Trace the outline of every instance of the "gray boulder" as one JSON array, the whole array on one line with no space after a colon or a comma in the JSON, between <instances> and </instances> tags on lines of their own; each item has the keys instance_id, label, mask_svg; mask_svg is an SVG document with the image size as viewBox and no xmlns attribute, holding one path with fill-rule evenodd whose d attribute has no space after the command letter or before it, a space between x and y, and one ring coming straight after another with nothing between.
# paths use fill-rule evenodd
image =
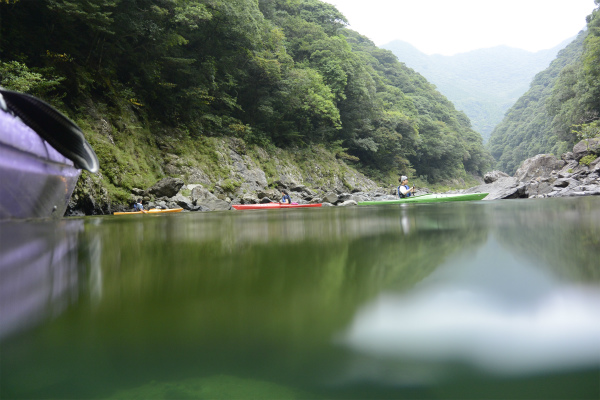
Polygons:
<instances>
[{"instance_id":1,"label":"gray boulder","mask_svg":"<svg viewBox=\"0 0 600 400\"><path fill-rule=\"evenodd\" d=\"M356 206L359 204L356 201L352 200L348 200L341 203L339 203L336 205L342 207L351 206Z\"/></svg>"},{"instance_id":2,"label":"gray boulder","mask_svg":"<svg viewBox=\"0 0 600 400\"><path fill-rule=\"evenodd\" d=\"M574 146L573 149L574 159L579 160L584 157L591 154L600 154L600 138L594 138L590 139L586 139L581 141Z\"/></svg>"},{"instance_id":3,"label":"gray boulder","mask_svg":"<svg viewBox=\"0 0 600 400\"><path fill-rule=\"evenodd\" d=\"M196 206L201 206L203 211L229 210L231 207L230 203L226 201L220 199L205 188L198 186L192 189L191 199Z\"/></svg>"},{"instance_id":4,"label":"gray boulder","mask_svg":"<svg viewBox=\"0 0 600 400\"><path fill-rule=\"evenodd\" d=\"M484 183L488 184L492 183L501 178L505 178L510 176L509 175L501 171L495 170L489 172L485 174L484 179Z\"/></svg>"},{"instance_id":5,"label":"gray boulder","mask_svg":"<svg viewBox=\"0 0 600 400\"><path fill-rule=\"evenodd\" d=\"M554 155L548 154L540 154L524 161L516 172L514 176L518 181L525 181L550 175L554 171L559 170L565 166L566 161L557 159Z\"/></svg>"},{"instance_id":6,"label":"gray boulder","mask_svg":"<svg viewBox=\"0 0 600 400\"><path fill-rule=\"evenodd\" d=\"M213 199L206 199L201 201L197 201L195 205L200 206L204 209L206 208L210 211L219 211L228 210L232 209L230 203L226 202L226 201L217 198Z\"/></svg>"},{"instance_id":7,"label":"gray boulder","mask_svg":"<svg viewBox=\"0 0 600 400\"><path fill-rule=\"evenodd\" d=\"M197 204L198 202L202 202L203 200L216 199L217 199L217 197L205 188L201 186L197 186L192 189L190 197L192 201L193 202Z\"/></svg>"},{"instance_id":8,"label":"gray boulder","mask_svg":"<svg viewBox=\"0 0 600 400\"><path fill-rule=\"evenodd\" d=\"M328 203L335 204L338 200L338 195L332 192L329 192L323 197L322 202L326 202Z\"/></svg>"},{"instance_id":9,"label":"gray boulder","mask_svg":"<svg viewBox=\"0 0 600 400\"><path fill-rule=\"evenodd\" d=\"M193 203L191 199L180 194L177 194L177 195L169 199L172 202L176 203L177 205L185 210L191 211L195 211L197 208Z\"/></svg>"},{"instance_id":10,"label":"gray boulder","mask_svg":"<svg viewBox=\"0 0 600 400\"><path fill-rule=\"evenodd\" d=\"M172 197L176 195L184 184L183 180L179 178L164 178L147 190L147 193L156 197Z\"/></svg>"},{"instance_id":11,"label":"gray boulder","mask_svg":"<svg viewBox=\"0 0 600 400\"><path fill-rule=\"evenodd\" d=\"M528 197L526 190L526 184L513 177L508 177L506 178L500 178L493 183L480 185L466 190L462 193L489 193L484 200L508 199Z\"/></svg>"}]
</instances>

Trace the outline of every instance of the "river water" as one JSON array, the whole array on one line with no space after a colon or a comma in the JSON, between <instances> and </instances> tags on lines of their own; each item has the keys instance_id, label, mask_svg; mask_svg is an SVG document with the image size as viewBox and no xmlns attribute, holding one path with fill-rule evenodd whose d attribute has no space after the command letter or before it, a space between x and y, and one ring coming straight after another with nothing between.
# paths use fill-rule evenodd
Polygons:
<instances>
[{"instance_id":1,"label":"river water","mask_svg":"<svg viewBox=\"0 0 600 400\"><path fill-rule=\"evenodd\" d=\"M56 221L0 222L0 399L350 399L522 398L567 399L600 398L600 197L325 208L69 218Z\"/></svg>"}]
</instances>

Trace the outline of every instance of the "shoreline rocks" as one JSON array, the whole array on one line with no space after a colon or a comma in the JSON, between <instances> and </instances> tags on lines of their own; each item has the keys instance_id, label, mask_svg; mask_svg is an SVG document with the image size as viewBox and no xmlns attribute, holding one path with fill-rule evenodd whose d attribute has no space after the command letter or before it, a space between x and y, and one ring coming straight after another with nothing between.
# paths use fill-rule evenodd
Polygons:
<instances>
[{"instance_id":1,"label":"shoreline rocks","mask_svg":"<svg viewBox=\"0 0 600 400\"><path fill-rule=\"evenodd\" d=\"M201 184L195 183L187 184L180 178L164 178L148 189L133 189L131 194L132 204L134 199L141 197L146 207L174 208L181 207L186 211L213 211L232 210L231 204L254 204L279 201L282 189L288 190L293 201L302 204L321 203L325 206L353 206L363 201L396 199L395 190L378 187L366 177L361 177L363 186L345 190L337 185L333 188L310 188L301 183L294 182L290 177L274 182L269 186L261 173L254 168L243 168L241 160L235 160L239 163L237 170L242 179L252 183L252 185L242 184L236 192L232 193L217 185L212 192ZM573 151L563 154L561 158L546 154L540 154L524 161L512 177L503 172L495 170L485 174L483 184L467 189L452 191L447 193L467 193L486 192L490 194L483 200L528 198L569 197L577 196L600 195L600 138L587 141L581 141L574 146ZM113 211L129 210L132 205L117 205ZM68 215L82 215L82 210L70 209ZM427 188L417 190L416 195L430 193Z\"/></svg>"},{"instance_id":2,"label":"shoreline rocks","mask_svg":"<svg viewBox=\"0 0 600 400\"><path fill-rule=\"evenodd\" d=\"M465 193L486 192L490 193L484 200L523 198L543 198L600 195L600 139L583 140L575 145L572 152L564 153L560 159L553 155L541 154L528 159L523 162L512 178L499 171L488 172L484 178L485 184L453 193ZM583 157L588 157L590 163L582 162Z\"/></svg>"}]
</instances>

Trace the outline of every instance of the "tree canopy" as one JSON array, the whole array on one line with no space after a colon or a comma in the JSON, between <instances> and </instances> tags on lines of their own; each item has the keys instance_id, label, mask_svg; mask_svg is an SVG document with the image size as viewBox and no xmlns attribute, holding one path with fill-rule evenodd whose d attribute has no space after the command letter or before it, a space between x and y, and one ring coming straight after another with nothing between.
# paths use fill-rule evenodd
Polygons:
<instances>
[{"instance_id":1,"label":"tree canopy","mask_svg":"<svg viewBox=\"0 0 600 400\"><path fill-rule=\"evenodd\" d=\"M3 86L39 96L72 113L82 112L81 104L90 99L115 106L125 103L150 123L167 125L186 130L193 136L235 136L259 145L300 146L312 143L323 144L349 163L375 177L391 173L411 174L434 182L461 177L468 173L481 175L490 165L492 156L484 149L480 135L472 130L468 118L421 76L398 61L390 51L377 48L369 39L347 28L347 20L333 5L316 0L51 0L40 2L10 0L0 3L1 32L0 77Z\"/></svg>"}]
</instances>

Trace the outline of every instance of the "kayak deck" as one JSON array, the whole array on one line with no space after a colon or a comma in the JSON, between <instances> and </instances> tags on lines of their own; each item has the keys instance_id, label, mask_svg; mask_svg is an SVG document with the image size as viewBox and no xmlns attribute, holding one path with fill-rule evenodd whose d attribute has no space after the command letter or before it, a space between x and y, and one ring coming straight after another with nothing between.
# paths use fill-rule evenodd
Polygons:
<instances>
[{"instance_id":1,"label":"kayak deck","mask_svg":"<svg viewBox=\"0 0 600 400\"><path fill-rule=\"evenodd\" d=\"M472 193L468 194L429 194L395 200L367 201L357 203L360 205L373 205L390 204L413 203L434 203L438 202L461 201L475 201L484 199L489 193Z\"/></svg>"},{"instance_id":2,"label":"kayak deck","mask_svg":"<svg viewBox=\"0 0 600 400\"><path fill-rule=\"evenodd\" d=\"M266 203L264 204L252 204L236 205L232 205L233 208L237 210L248 210L269 209L295 208L317 207L321 207L323 203L309 204L293 204L271 203Z\"/></svg>"},{"instance_id":3,"label":"kayak deck","mask_svg":"<svg viewBox=\"0 0 600 400\"><path fill-rule=\"evenodd\" d=\"M183 208L175 208L173 209L151 209L149 210L145 213L141 211L123 212L115 212L114 215L120 215L141 214L155 214L170 213L174 213L183 211Z\"/></svg>"}]
</instances>

